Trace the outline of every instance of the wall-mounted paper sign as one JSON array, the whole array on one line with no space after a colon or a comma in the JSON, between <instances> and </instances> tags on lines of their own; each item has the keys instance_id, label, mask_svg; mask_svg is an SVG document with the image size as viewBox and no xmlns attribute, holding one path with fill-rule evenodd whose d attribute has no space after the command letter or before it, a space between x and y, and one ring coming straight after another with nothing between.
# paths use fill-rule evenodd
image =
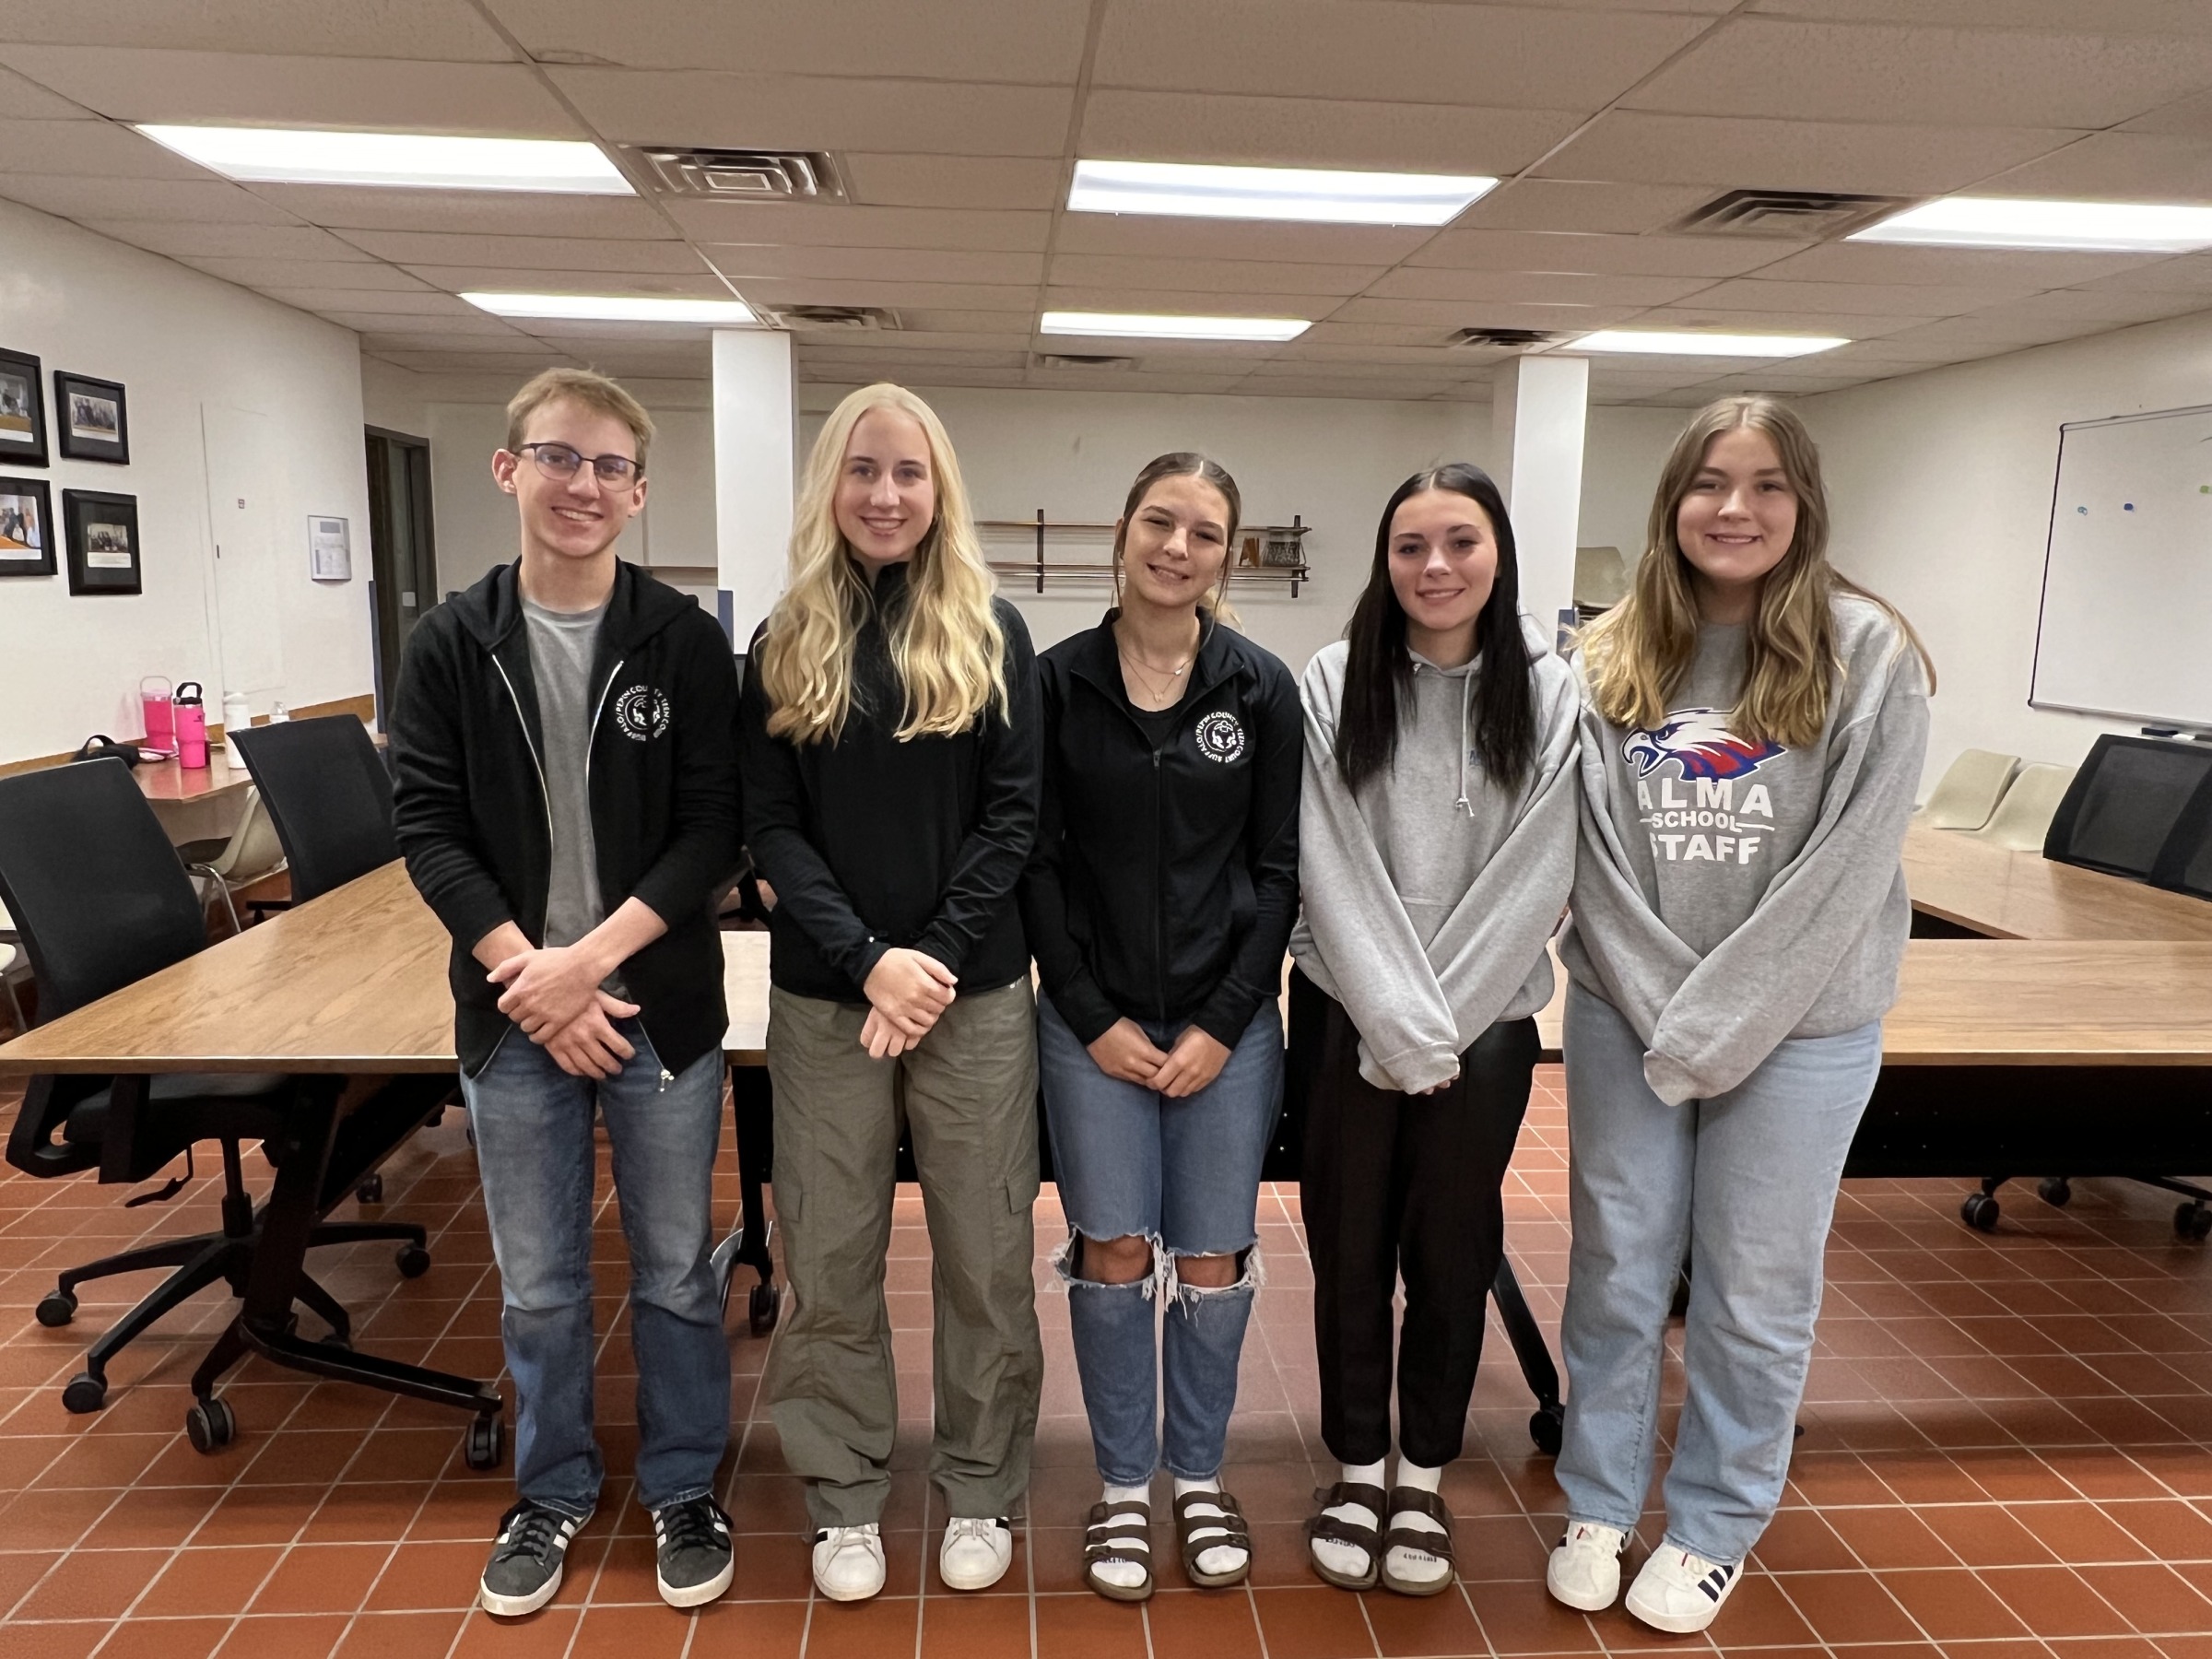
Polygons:
<instances>
[{"instance_id":1,"label":"wall-mounted paper sign","mask_svg":"<svg viewBox=\"0 0 2212 1659\"><path fill-rule=\"evenodd\" d=\"M350 581L351 571L348 520L342 518L310 516L311 578L319 582L342 582Z\"/></svg>"}]
</instances>

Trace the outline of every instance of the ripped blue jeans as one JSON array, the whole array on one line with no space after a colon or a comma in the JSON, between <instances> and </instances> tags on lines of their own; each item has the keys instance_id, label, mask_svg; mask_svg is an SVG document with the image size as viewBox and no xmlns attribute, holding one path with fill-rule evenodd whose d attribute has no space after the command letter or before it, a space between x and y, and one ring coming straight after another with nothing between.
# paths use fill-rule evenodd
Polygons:
<instances>
[{"instance_id":1,"label":"ripped blue jeans","mask_svg":"<svg viewBox=\"0 0 2212 1659\"><path fill-rule=\"evenodd\" d=\"M1278 1009L1272 998L1262 1005L1212 1085L1179 1100L1104 1075L1046 997L1039 997L1039 1063L1058 1187L1072 1239L1055 1261L1070 1301L1073 1341L1100 1473L1110 1486L1145 1486L1159 1465L1185 1479L1211 1479L1219 1473L1235 1398L1240 1357L1261 1268L1256 1245L1256 1200L1263 1159L1281 1107L1285 1054ZM1104 1284L1083 1275L1079 1242L1135 1236L1153 1244L1154 1274L1128 1284ZM1240 1255L1241 1271L1230 1286L1208 1289L1183 1283L1174 1268L1178 1257ZM1170 1049L1182 1027L1138 1021L1157 1047ZM1165 1304L1165 1331L1156 1337L1156 1312Z\"/></svg>"}]
</instances>

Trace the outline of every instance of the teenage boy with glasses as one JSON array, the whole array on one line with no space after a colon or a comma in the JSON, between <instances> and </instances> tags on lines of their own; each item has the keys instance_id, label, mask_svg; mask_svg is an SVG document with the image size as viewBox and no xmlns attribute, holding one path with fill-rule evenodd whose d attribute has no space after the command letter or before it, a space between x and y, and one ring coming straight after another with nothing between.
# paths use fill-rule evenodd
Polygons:
<instances>
[{"instance_id":1,"label":"teenage boy with glasses","mask_svg":"<svg viewBox=\"0 0 2212 1659\"><path fill-rule=\"evenodd\" d=\"M521 556L429 614L409 638L391 721L399 840L415 883L452 934L457 1044L503 1297L502 1335L517 1396L516 1502L502 1519L479 1594L488 1612L519 1617L544 1606L559 1589L567 1546L595 1509L605 1471L593 1431L594 1113L606 1121L630 1269L632 1339L638 1359L638 1498L654 1514L661 1597L679 1608L712 1601L733 1579L729 1518L712 1496L729 1430L729 1362L710 1250L709 1198L721 1116L724 1007L714 899L739 862L735 669L727 638L693 601L615 557L620 529L643 506L651 418L626 391L597 373L554 369L531 381L510 404L507 445L493 457L494 480L519 502Z\"/></svg>"}]
</instances>

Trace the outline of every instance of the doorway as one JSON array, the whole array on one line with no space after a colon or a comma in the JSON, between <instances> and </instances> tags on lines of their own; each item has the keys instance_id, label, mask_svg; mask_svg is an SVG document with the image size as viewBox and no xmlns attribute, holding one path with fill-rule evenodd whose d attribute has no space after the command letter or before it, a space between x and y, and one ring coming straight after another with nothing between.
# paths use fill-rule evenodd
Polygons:
<instances>
[{"instance_id":1,"label":"doorway","mask_svg":"<svg viewBox=\"0 0 2212 1659\"><path fill-rule=\"evenodd\" d=\"M424 439L372 427L365 429L372 571L372 609L377 672L376 696L381 726L395 689L406 641L416 623L438 600L429 442Z\"/></svg>"}]
</instances>

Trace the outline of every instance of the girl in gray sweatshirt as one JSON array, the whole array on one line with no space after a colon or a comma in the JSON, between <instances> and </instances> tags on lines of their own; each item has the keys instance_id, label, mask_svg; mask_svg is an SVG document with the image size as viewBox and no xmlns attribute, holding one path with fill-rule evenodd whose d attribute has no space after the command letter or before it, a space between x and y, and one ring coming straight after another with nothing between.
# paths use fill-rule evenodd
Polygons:
<instances>
[{"instance_id":1,"label":"girl in gray sweatshirt","mask_svg":"<svg viewBox=\"0 0 2212 1659\"><path fill-rule=\"evenodd\" d=\"M1662 476L1646 552L1628 599L1587 630L1576 661L1583 688L1581 831L1571 924L1559 949L1571 980L1565 1033L1572 1241L1561 1338L1570 1386L1559 1475L1570 1515L1547 1576L1554 1598L1586 1612L1610 1606L1653 1472L1665 1327L1686 1251L1692 1275L1683 1350L1688 1385L1665 1484L1666 1531L1627 1594L1630 1613L1668 1633L1704 1630L1730 1594L1782 1492L1820 1300L1823 1251L1845 1156L1881 1065L1881 1017L1892 1001L1911 914L1900 860L1925 745L1929 673L1911 630L1894 610L1838 577L1824 559L1828 517L1816 449L1794 413L1767 398L1717 402L1686 428Z\"/></svg>"},{"instance_id":2,"label":"girl in gray sweatshirt","mask_svg":"<svg viewBox=\"0 0 2212 1659\"><path fill-rule=\"evenodd\" d=\"M1525 1110L1538 1044L1533 1018L1553 989L1546 947L1567 897L1573 862L1578 703L1570 672L1519 611L1512 529L1494 483L1474 466L1452 465L1406 480L1383 511L1371 576L1344 641L1315 656L1302 684L1306 740L1299 850L1303 918L1294 934L1288 1086L1304 1104L1302 1210L1313 1267L1324 1439L1343 1470L1309 1527L1312 1565L1331 1584L1430 1595L1453 1582L1449 1515L1436 1494L1444 1465L1458 1456L1503 1235L1500 1187ZM1394 1486L1384 1488L1394 1375L1393 1294L1403 1273L1406 1309L1394 1359L1400 1454Z\"/></svg>"}]
</instances>

